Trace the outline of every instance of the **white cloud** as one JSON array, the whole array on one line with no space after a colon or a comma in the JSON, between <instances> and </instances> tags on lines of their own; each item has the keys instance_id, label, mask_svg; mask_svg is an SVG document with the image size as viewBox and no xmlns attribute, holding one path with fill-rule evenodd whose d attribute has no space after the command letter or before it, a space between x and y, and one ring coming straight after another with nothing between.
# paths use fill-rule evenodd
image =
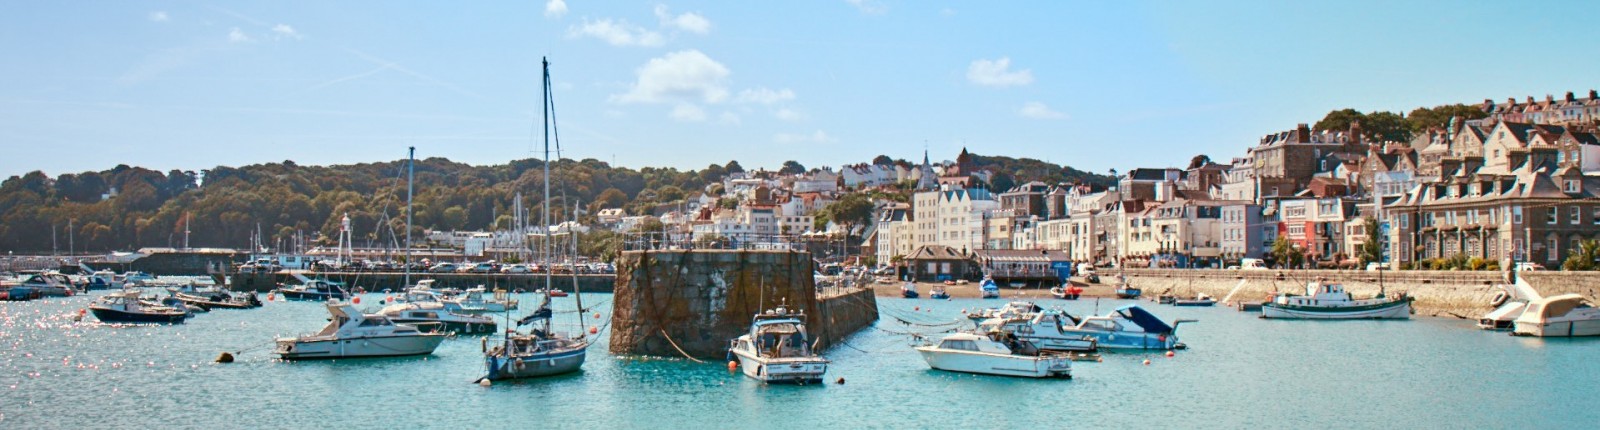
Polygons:
<instances>
[{"instance_id":1,"label":"white cloud","mask_svg":"<svg viewBox=\"0 0 1600 430\"><path fill-rule=\"evenodd\" d=\"M663 45L664 40L661 34L629 23L624 20L601 19L591 22L587 20L580 26L574 26L568 30L569 37L580 37L585 36L594 37L615 46L638 46L651 47Z\"/></svg>"},{"instance_id":2,"label":"white cloud","mask_svg":"<svg viewBox=\"0 0 1600 430\"><path fill-rule=\"evenodd\" d=\"M663 5L657 5L654 10L655 14L659 20L660 24L663 28L674 29L700 34L706 34L710 31L711 25L710 21L697 13L689 12L674 16L668 10L667 6Z\"/></svg>"},{"instance_id":3,"label":"white cloud","mask_svg":"<svg viewBox=\"0 0 1600 430\"><path fill-rule=\"evenodd\" d=\"M788 108L782 108L772 114L778 119L789 122L797 122L805 118L804 114Z\"/></svg>"},{"instance_id":4,"label":"white cloud","mask_svg":"<svg viewBox=\"0 0 1600 430\"><path fill-rule=\"evenodd\" d=\"M1053 110L1043 103L1039 102L1028 102L1017 112L1023 117L1035 119L1064 119L1068 115Z\"/></svg>"},{"instance_id":5,"label":"white cloud","mask_svg":"<svg viewBox=\"0 0 1600 430\"><path fill-rule=\"evenodd\" d=\"M546 2L544 14L547 17L559 17L564 15L568 12L568 8L564 0L550 0Z\"/></svg>"},{"instance_id":6,"label":"white cloud","mask_svg":"<svg viewBox=\"0 0 1600 430\"><path fill-rule=\"evenodd\" d=\"M756 103L768 105L784 101L793 100L795 96L794 92L789 89L774 90L763 87L759 88L742 90L738 95L737 100L742 103Z\"/></svg>"},{"instance_id":7,"label":"white cloud","mask_svg":"<svg viewBox=\"0 0 1600 430\"><path fill-rule=\"evenodd\" d=\"M792 134L782 133L774 135L774 142L781 143L829 143L837 140L821 130L817 130L809 134Z\"/></svg>"},{"instance_id":8,"label":"white cloud","mask_svg":"<svg viewBox=\"0 0 1600 430\"><path fill-rule=\"evenodd\" d=\"M622 103L658 103L670 101L696 101L708 103L716 103L727 100L729 93L724 81L730 74L729 69L697 50L687 50L669 53L662 57L652 59L636 70L637 80L627 93L611 96L612 101Z\"/></svg>"},{"instance_id":9,"label":"white cloud","mask_svg":"<svg viewBox=\"0 0 1600 430\"><path fill-rule=\"evenodd\" d=\"M234 27L230 29L228 36L228 41L236 43L249 42L253 40L238 27Z\"/></svg>"},{"instance_id":10,"label":"white cloud","mask_svg":"<svg viewBox=\"0 0 1600 430\"><path fill-rule=\"evenodd\" d=\"M162 11L157 11L148 13L148 20L155 22L165 22L169 21L169 16L166 12Z\"/></svg>"},{"instance_id":11,"label":"white cloud","mask_svg":"<svg viewBox=\"0 0 1600 430\"><path fill-rule=\"evenodd\" d=\"M724 111L719 117L718 122L722 124L733 125L738 125L742 122L738 115L731 112Z\"/></svg>"},{"instance_id":12,"label":"white cloud","mask_svg":"<svg viewBox=\"0 0 1600 430\"><path fill-rule=\"evenodd\" d=\"M846 2L857 8L861 12L865 14L874 14L872 15L882 14L887 12L888 7L882 4L872 0L846 0Z\"/></svg>"},{"instance_id":13,"label":"white cloud","mask_svg":"<svg viewBox=\"0 0 1600 430\"><path fill-rule=\"evenodd\" d=\"M700 122L706 120L706 113L703 109L696 105L691 103L681 103L674 107L669 116L675 120L689 122Z\"/></svg>"},{"instance_id":14,"label":"white cloud","mask_svg":"<svg viewBox=\"0 0 1600 430\"><path fill-rule=\"evenodd\" d=\"M1002 57L996 60L987 60L981 59L973 61L969 67L967 75L969 81L978 85L1000 87L1026 85L1032 83L1034 79L1030 69L1024 69L1016 71L1010 71L1010 58Z\"/></svg>"},{"instance_id":15,"label":"white cloud","mask_svg":"<svg viewBox=\"0 0 1600 430\"><path fill-rule=\"evenodd\" d=\"M271 30L278 38L285 38L302 39L303 35L299 33L292 27L286 24L280 24L282 23L274 25Z\"/></svg>"}]
</instances>

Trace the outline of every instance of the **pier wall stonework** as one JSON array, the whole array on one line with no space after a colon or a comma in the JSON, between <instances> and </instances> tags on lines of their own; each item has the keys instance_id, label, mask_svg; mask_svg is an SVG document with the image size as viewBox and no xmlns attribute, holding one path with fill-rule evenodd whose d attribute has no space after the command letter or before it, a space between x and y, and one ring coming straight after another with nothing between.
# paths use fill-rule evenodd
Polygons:
<instances>
[{"instance_id":1,"label":"pier wall stonework","mask_svg":"<svg viewBox=\"0 0 1600 430\"><path fill-rule=\"evenodd\" d=\"M808 326L813 337L819 342L818 351L822 351L842 341L857 331L874 323L879 317L875 291L869 288L859 288L840 293L825 295L819 299L818 307L819 311L815 316L809 316Z\"/></svg>"},{"instance_id":2,"label":"pier wall stonework","mask_svg":"<svg viewBox=\"0 0 1600 430\"><path fill-rule=\"evenodd\" d=\"M1141 288L1148 297L1164 294L1191 297L1201 292L1222 300L1237 287L1231 301L1264 301L1274 292L1295 292L1303 294L1307 283L1320 279L1342 284L1357 298L1368 297L1379 293L1379 271L1322 270L1227 270L1205 269L1128 269L1126 273L1131 283ZM1506 280L1506 272L1490 271L1383 271L1381 275L1382 285L1390 294L1403 292L1415 297L1414 305L1418 315L1475 318L1491 310L1490 301ZM1593 298L1600 289L1600 272L1519 271L1528 283L1545 296L1568 293L1577 293Z\"/></svg>"},{"instance_id":3,"label":"pier wall stonework","mask_svg":"<svg viewBox=\"0 0 1600 430\"><path fill-rule=\"evenodd\" d=\"M618 270L614 290L610 349L615 353L672 357L687 355L698 358L723 360L731 340L747 332L754 314L782 305L806 313L808 327L822 348L860 327L860 321L870 313L833 304L833 299L819 299L815 285L813 260L810 253L790 251L738 250L654 250L624 252L616 265ZM877 316L874 302L870 316Z\"/></svg>"}]
</instances>

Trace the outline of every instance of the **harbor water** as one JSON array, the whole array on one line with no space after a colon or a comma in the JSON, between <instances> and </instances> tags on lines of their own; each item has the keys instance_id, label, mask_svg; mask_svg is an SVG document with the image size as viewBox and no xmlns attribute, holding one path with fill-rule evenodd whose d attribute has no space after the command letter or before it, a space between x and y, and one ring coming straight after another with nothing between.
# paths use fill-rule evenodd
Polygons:
<instances>
[{"instance_id":1,"label":"harbor water","mask_svg":"<svg viewBox=\"0 0 1600 430\"><path fill-rule=\"evenodd\" d=\"M1182 325L1177 333L1189 347L1170 358L1161 353L1106 353L1102 362L1076 362L1071 380L1031 380L932 371L910 347L907 332L930 330L920 325L962 319L961 310L1002 305L1002 301L880 299L884 319L825 353L833 361L823 386L766 386L727 370L726 363L612 356L601 333L580 374L483 386L472 383L483 374L480 336L452 338L427 357L297 362L275 361L267 344L274 337L315 331L328 317L319 303L276 301L254 310L216 310L175 326L116 326L72 319L92 298L80 297L0 304L0 428L527 428L1027 428L1032 427L1203 428L1592 428L1600 414L1591 404L1600 381L1600 339L1529 339L1476 330L1467 320L1423 318L1405 321L1269 321L1228 308L1179 308L1141 303L1164 319L1199 319ZM1044 301L1078 315L1107 311L1126 300ZM602 315L584 315L591 326L609 321L609 295L585 295ZM245 350L234 364L212 364L219 352ZM377 308L382 294L365 294L361 308ZM556 322L573 326L576 315L557 313ZM524 313L538 299L523 294ZM555 309L572 309L570 299L562 298Z\"/></svg>"}]
</instances>

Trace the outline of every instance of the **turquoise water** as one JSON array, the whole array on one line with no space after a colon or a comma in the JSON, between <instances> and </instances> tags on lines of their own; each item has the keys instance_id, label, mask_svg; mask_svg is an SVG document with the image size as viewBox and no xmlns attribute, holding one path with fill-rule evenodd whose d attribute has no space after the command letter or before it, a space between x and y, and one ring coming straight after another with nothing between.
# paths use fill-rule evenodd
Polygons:
<instances>
[{"instance_id":1,"label":"turquoise water","mask_svg":"<svg viewBox=\"0 0 1600 430\"><path fill-rule=\"evenodd\" d=\"M611 356L602 337L591 350L582 374L481 387L470 382L482 374L479 336L450 339L431 357L289 363L272 360L264 345L274 337L316 330L327 315L317 302L270 302L262 309L210 312L181 325L118 327L69 319L91 299L79 297L29 302L0 302L0 428L142 427L417 428L1011 428L1038 427L1237 428L1253 426L1311 428L1592 428L1600 410L1592 407L1600 377L1600 340L1537 340L1477 331L1467 321L1425 318L1409 321L1264 321L1228 308L1178 308L1145 304L1164 319L1194 318L1202 321L1181 326L1179 335L1192 348L1169 359L1159 354L1108 353L1102 362L1078 362L1072 380L1028 380L930 371L900 333L911 329L886 315L930 321L958 319L962 308L1000 305L999 301L879 299L886 318L826 354L833 362L827 379L846 378L844 386L764 386L727 370L724 362L700 364L676 359L630 359ZM1094 312L1095 303L1046 300L1079 315ZM211 364L218 352L252 348L232 364ZM363 302L372 307L382 295L368 294ZM607 294L587 299L610 307ZM1099 308L1109 309L1122 301L1105 300ZM557 318L572 324L572 313Z\"/></svg>"}]
</instances>

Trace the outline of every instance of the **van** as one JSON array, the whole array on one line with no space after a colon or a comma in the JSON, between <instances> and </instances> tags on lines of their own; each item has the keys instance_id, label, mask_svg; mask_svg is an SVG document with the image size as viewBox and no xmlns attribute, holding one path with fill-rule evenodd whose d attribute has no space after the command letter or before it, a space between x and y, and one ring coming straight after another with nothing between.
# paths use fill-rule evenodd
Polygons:
<instances>
[{"instance_id":1,"label":"van","mask_svg":"<svg viewBox=\"0 0 1600 430\"><path fill-rule=\"evenodd\" d=\"M1238 267L1241 270L1267 270L1268 268L1261 259L1253 258L1242 258Z\"/></svg>"}]
</instances>

